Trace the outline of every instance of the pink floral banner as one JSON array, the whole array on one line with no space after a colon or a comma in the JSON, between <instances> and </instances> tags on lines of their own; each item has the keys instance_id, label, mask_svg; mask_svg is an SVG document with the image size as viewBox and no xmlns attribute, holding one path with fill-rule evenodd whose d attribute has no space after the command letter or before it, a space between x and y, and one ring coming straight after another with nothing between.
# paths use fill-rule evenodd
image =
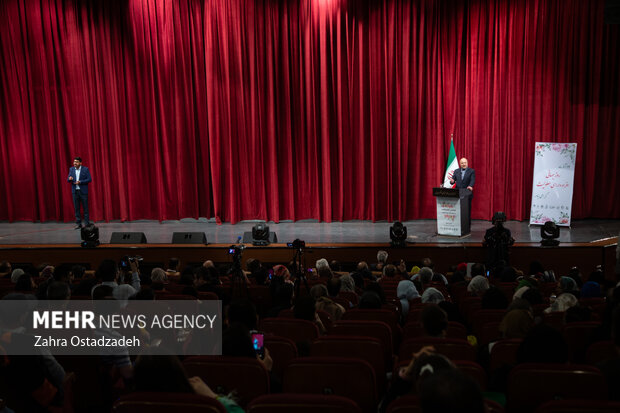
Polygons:
<instances>
[{"instance_id":1,"label":"pink floral banner","mask_svg":"<svg viewBox=\"0 0 620 413\"><path fill-rule=\"evenodd\" d=\"M530 219L530 224L537 224L541 225L548 221L552 221L561 226L570 226L574 177L575 163L577 147L577 143L559 143L535 142L535 154L534 173Z\"/></svg>"}]
</instances>

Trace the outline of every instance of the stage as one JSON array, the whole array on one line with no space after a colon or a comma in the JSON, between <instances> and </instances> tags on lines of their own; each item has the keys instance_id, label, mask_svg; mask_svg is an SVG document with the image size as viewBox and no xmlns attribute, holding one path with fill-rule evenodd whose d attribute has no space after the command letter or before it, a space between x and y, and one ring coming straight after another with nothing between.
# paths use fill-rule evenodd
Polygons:
<instances>
[{"instance_id":1,"label":"stage","mask_svg":"<svg viewBox=\"0 0 620 413\"><path fill-rule=\"evenodd\" d=\"M276 233L280 243L286 243L299 238L311 244L389 243L389 230L391 223L384 222L354 221L325 223L314 220L305 220L293 222L268 223L270 230ZM148 244L171 244L172 232L205 232L209 244L232 244L258 221L245 221L233 225L226 223L219 225L212 221L204 219L184 219L176 221L162 221L104 222L96 223L102 244L109 243L112 232L143 232L147 239ZM24 222L8 223L0 223L0 245L49 244L80 244L80 231L74 229L74 223L32 223ZM410 243L463 244L478 244L482 241L485 231L492 225L489 221L473 220L471 235L464 237L449 237L436 235L436 220L405 221ZM620 220L607 220L590 219L573 221L571 228L561 227L560 239L561 243L589 243L617 236L620 232ZM510 230L517 243L538 243L540 239L540 226L529 226L527 222L509 221L505 226Z\"/></svg>"},{"instance_id":2,"label":"stage","mask_svg":"<svg viewBox=\"0 0 620 413\"><path fill-rule=\"evenodd\" d=\"M145 267L164 266L169 258L176 257L187 263L197 264L207 259L223 264L230 262L229 247L258 221L246 221L235 224L217 224L208 220L183 219L179 221L146 221L97 223L102 244L92 249L80 247L80 231L71 223L0 223L0 260L37 265L44 263L85 263L94 269L103 258L118 259L124 255L139 255L144 257ZM377 249L389 250L390 261L404 259L409 263L416 263L426 256L436 261L436 269L445 273L451 265L461 262L485 262L486 250L481 244L485 230L492 225L489 221L476 220L472 221L472 233L464 237L448 237L436 235L436 220L417 220L404 223L408 230L409 240L405 248L391 248L389 242L389 228L391 223L383 222L353 221L329 223L310 221L268 223L270 230L275 232L279 242L262 248L247 244L243 254L243 262L252 256L270 264L285 263L291 259L294 251L286 245L297 238L306 241L305 258L307 266L313 266L318 258L341 261L347 271L360 260L375 262ZM597 265L602 264L607 278L615 279L617 237L620 232L620 220L588 220L573 221L571 228L561 227L560 247L540 247L540 226L529 226L527 222L510 221L506 223L516 241L511 250L511 263L525 270L530 261L536 259L561 274L576 265L588 274ZM109 244L112 232L144 232L147 244ZM172 244L172 232L205 232L209 244Z\"/></svg>"}]
</instances>

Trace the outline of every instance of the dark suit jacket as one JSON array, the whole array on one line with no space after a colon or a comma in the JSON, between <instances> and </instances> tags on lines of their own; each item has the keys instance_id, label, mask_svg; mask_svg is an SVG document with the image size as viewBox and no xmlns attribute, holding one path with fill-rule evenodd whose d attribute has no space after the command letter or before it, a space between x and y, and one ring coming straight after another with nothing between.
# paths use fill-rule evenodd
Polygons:
<instances>
[{"instance_id":1,"label":"dark suit jacket","mask_svg":"<svg viewBox=\"0 0 620 413\"><path fill-rule=\"evenodd\" d=\"M463 179L461 179L461 170L460 168L453 171L453 177L452 177L455 181L456 188L466 188L469 186L474 187L475 181L475 170L471 168L467 168Z\"/></svg>"},{"instance_id":2,"label":"dark suit jacket","mask_svg":"<svg viewBox=\"0 0 620 413\"><path fill-rule=\"evenodd\" d=\"M88 185L92 180L91 175L88 168L84 166L81 166L80 175L80 182L79 186L82 194L88 194ZM75 167L71 167L69 173L67 180L72 186L72 193L75 193L76 171ZM74 180L68 180L71 176Z\"/></svg>"}]
</instances>

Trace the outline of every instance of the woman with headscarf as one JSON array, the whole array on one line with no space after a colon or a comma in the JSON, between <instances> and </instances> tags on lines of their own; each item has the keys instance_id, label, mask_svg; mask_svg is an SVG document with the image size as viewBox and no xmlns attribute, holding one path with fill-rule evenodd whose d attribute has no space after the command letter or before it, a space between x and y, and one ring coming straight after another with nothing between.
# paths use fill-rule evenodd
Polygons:
<instances>
[{"instance_id":1,"label":"woman with headscarf","mask_svg":"<svg viewBox=\"0 0 620 413\"><path fill-rule=\"evenodd\" d=\"M583 284L581 291L580 298L592 298L601 297L601 289L599 283L593 281L589 281Z\"/></svg>"},{"instance_id":2,"label":"woman with headscarf","mask_svg":"<svg viewBox=\"0 0 620 413\"><path fill-rule=\"evenodd\" d=\"M558 312L564 312L570 308L578 304L578 300L573 294L567 293L563 293L558 296L551 304L551 306L544 310L545 313Z\"/></svg>"},{"instance_id":3,"label":"woman with headscarf","mask_svg":"<svg viewBox=\"0 0 620 413\"><path fill-rule=\"evenodd\" d=\"M515 309L507 313L502 320L500 324L499 329L505 339L521 338L522 339L526 337L533 325L533 319L532 315L529 311L521 309Z\"/></svg>"},{"instance_id":4,"label":"woman with headscarf","mask_svg":"<svg viewBox=\"0 0 620 413\"><path fill-rule=\"evenodd\" d=\"M413 282L409 280L403 280L398 283L397 289L397 296L401 303L402 315L403 319L407 316L409 309L409 301L414 299L420 296Z\"/></svg>"},{"instance_id":5,"label":"woman with headscarf","mask_svg":"<svg viewBox=\"0 0 620 413\"><path fill-rule=\"evenodd\" d=\"M438 290L435 288L431 287L426 289L422 295L421 300L422 298L422 303L431 303L438 304L445 300L445 299L442 293Z\"/></svg>"},{"instance_id":6,"label":"woman with headscarf","mask_svg":"<svg viewBox=\"0 0 620 413\"><path fill-rule=\"evenodd\" d=\"M469 293L475 296L481 297L490 287L488 279L484 276L480 275L476 275L470 282L467 287Z\"/></svg>"},{"instance_id":7,"label":"woman with headscarf","mask_svg":"<svg viewBox=\"0 0 620 413\"><path fill-rule=\"evenodd\" d=\"M566 293L574 294L577 298L579 293L579 288L577 284L573 278L566 276L562 276L558 282L558 289L559 294Z\"/></svg>"}]
</instances>

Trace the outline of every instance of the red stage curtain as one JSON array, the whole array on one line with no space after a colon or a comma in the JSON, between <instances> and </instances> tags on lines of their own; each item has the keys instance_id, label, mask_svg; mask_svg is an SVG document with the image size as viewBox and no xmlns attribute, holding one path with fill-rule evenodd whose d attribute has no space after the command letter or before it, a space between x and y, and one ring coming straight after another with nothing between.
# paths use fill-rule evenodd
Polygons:
<instances>
[{"instance_id":1,"label":"red stage curtain","mask_svg":"<svg viewBox=\"0 0 620 413\"><path fill-rule=\"evenodd\" d=\"M510 219L527 219L530 211L534 141L578 142L573 218L594 217L620 218L618 163L620 151L620 27L603 23L604 0L452 0L299 0L122 0L5 0L0 3L0 220L72 220L73 212L67 174L73 155L81 155L94 176L89 200L94 220L172 219L203 216L231 222L247 219L398 220L436 217L431 188L441 183L452 132L458 157L467 156L477 175L473 218L489 220L494 210L504 210Z\"/></svg>"}]
</instances>

